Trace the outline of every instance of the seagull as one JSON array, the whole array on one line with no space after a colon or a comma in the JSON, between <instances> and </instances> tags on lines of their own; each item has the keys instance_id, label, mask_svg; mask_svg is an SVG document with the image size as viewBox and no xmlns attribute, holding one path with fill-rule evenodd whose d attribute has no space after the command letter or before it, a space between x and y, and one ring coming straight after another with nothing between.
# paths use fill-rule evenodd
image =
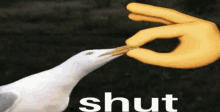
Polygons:
<instances>
[{"instance_id":1,"label":"seagull","mask_svg":"<svg viewBox=\"0 0 220 112\"><path fill-rule=\"evenodd\" d=\"M69 97L73 89L80 80L88 74L104 65L112 60L121 56L132 48L128 46L123 46L116 48L108 49L104 49L86 50L79 53L73 56L64 62L57 66L48 70L25 77L19 80L12 83L6 85L0 86L0 112L62 112L68 107L69 101Z\"/></svg>"}]
</instances>

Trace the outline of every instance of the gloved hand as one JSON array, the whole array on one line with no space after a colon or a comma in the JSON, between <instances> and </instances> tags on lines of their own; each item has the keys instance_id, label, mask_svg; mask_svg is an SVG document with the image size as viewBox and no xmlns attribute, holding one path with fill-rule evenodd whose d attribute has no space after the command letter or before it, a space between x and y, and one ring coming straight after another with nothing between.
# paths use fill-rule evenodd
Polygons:
<instances>
[{"instance_id":1,"label":"gloved hand","mask_svg":"<svg viewBox=\"0 0 220 112\"><path fill-rule=\"evenodd\" d=\"M127 5L127 9L131 12L128 16L131 20L136 21L145 21L166 24L165 26L154 27L148 29L144 29L138 32L130 38L126 40L126 44L130 46L141 46L155 39L160 38L171 38L178 37L180 43L172 52L168 53L158 53L148 49L138 48L140 49L134 49L127 52L127 56L138 60L144 63L166 67L187 69L191 68L195 68L207 65L217 60L220 56L220 33L218 28L215 23L190 16L172 9L154 6L138 3L131 3Z\"/></svg>"}]
</instances>

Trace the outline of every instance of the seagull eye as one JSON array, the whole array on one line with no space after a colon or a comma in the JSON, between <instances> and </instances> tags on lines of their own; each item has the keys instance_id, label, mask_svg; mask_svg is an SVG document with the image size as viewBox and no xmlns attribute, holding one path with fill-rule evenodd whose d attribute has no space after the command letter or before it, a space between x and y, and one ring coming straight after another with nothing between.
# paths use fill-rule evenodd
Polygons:
<instances>
[{"instance_id":1,"label":"seagull eye","mask_svg":"<svg viewBox=\"0 0 220 112\"><path fill-rule=\"evenodd\" d=\"M94 53L93 52L90 52L86 53L86 55L90 55Z\"/></svg>"}]
</instances>

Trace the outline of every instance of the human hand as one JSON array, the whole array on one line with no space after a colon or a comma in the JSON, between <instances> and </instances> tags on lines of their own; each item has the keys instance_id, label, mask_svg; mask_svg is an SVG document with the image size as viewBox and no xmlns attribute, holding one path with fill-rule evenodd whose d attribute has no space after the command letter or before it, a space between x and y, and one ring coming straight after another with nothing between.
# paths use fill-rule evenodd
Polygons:
<instances>
[{"instance_id":1,"label":"human hand","mask_svg":"<svg viewBox=\"0 0 220 112\"><path fill-rule=\"evenodd\" d=\"M130 46L141 46L157 38L162 38L167 39L176 37L180 40L180 44L170 53L158 53L154 51L147 49L140 48L131 50L127 52L127 56L138 60L144 63L166 67L187 69L201 67L212 63L217 60L220 56L220 33L218 28L215 23L190 16L172 9L154 6L138 3L131 3L127 5L127 9L131 12L128 16L131 20L136 21L145 21L166 24L165 26L160 26L142 30L138 32L130 38L126 40L126 44Z\"/></svg>"}]
</instances>

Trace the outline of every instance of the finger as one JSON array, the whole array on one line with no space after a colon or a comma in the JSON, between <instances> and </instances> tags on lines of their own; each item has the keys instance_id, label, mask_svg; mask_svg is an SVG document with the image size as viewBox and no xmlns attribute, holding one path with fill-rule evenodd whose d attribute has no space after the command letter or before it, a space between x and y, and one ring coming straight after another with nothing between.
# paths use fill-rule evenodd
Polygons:
<instances>
[{"instance_id":1,"label":"finger","mask_svg":"<svg viewBox=\"0 0 220 112\"><path fill-rule=\"evenodd\" d=\"M137 46L141 46L148 42L149 42L157 38L166 38L164 39L168 38L179 37L185 34L185 31L188 27L187 23L185 24L177 24L166 26L155 27L143 30L142 30L138 32L134 35L125 41L128 46L132 46L133 47Z\"/></svg>"},{"instance_id":2,"label":"finger","mask_svg":"<svg viewBox=\"0 0 220 112\"><path fill-rule=\"evenodd\" d=\"M166 54L168 53L158 53L148 49L138 48L139 49L131 50L126 53L127 55L128 56L132 58L136 58L135 59L147 64L150 64L160 66L169 66L169 60L171 59L168 59L172 57Z\"/></svg>"},{"instance_id":3,"label":"finger","mask_svg":"<svg viewBox=\"0 0 220 112\"><path fill-rule=\"evenodd\" d=\"M135 59L140 61L141 62L148 64L160 66L165 67L176 68L187 69L191 68L195 68L207 65L211 62L208 61L203 63L200 58L197 57L199 56L193 56L189 54L183 55L179 55L171 53L158 53L151 50L140 48L132 50L131 50L127 52L127 56L128 56Z\"/></svg>"},{"instance_id":4,"label":"finger","mask_svg":"<svg viewBox=\"0 0 220 112\"><path fill-rule=\"evenodd\" d=\"M144 4L138 3L137 3L132 3L128 4L126 8L133 13L135 13L143 15L157 17L157 18L161 18L171 21L175 23L185 23L194 21L198 21L201 20L201 19L191 16L185 14L178 11L173 10L171 9L160 7Z\"/></svg>"},{"instance_id":5,"label":"finger","mask_svg":"<svg viewBox=\"0 0 220 112\"><path fill-rule=\"evenodd\" d=\"M133 20L134 21L144 21L158 23L167 24L168 25L173 24L173 23L167 20L153 17L141 15L133 13L132 13L128 15L129 19Z\"/></svg>"}]
</instances>

